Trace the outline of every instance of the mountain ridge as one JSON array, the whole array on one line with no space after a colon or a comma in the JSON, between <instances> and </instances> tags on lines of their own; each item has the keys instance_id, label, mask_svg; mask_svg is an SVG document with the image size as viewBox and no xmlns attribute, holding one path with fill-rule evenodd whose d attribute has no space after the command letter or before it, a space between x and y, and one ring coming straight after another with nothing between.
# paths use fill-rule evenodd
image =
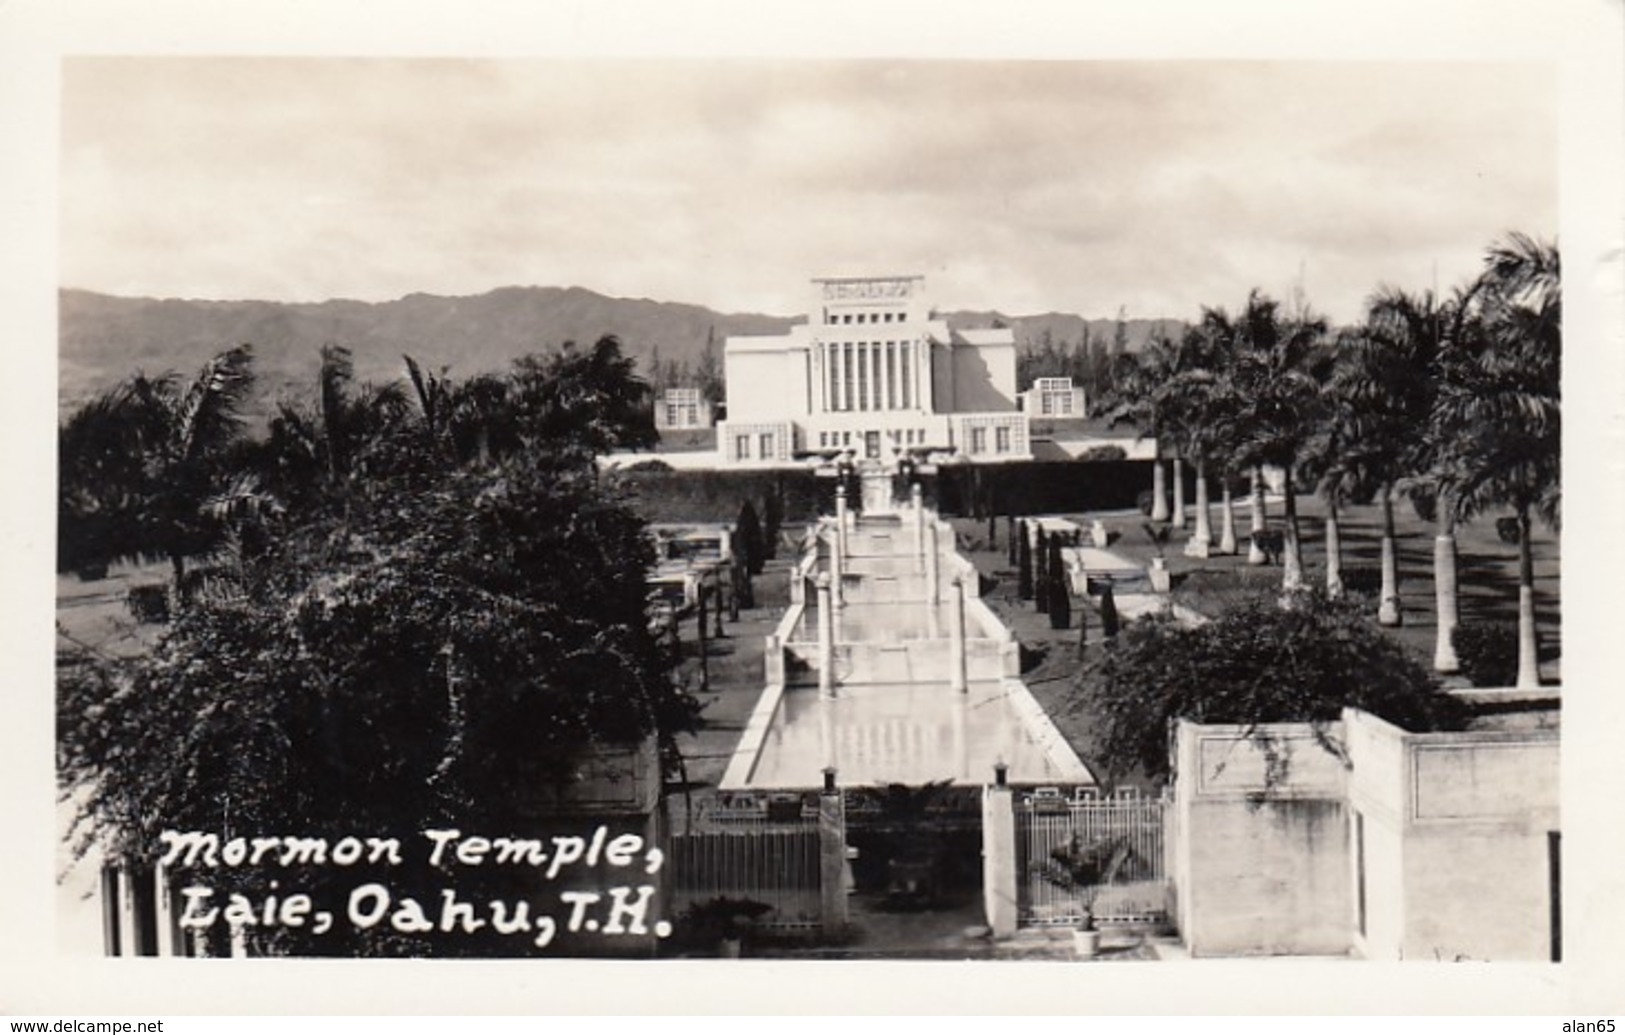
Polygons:
<instances>
[{"instance_id":1,"label":"mountain ridge","mask_svg":"<svg viewBox=\"0 0 1625 1035\"><path fill-rule=\"evenodd\" d=\"M751 312L725 312L690 303L611 297L585 287L503 285L473 296L415 292L381 303L341 298L307 302L131 297L74 288L59 289L59 402L65 409L75 407L138 372L191 374L220 349L245 341L255 345L259 406L314 384L321 346L332 343L351 349L359 381L386 382L404 377L404 354L430 369L446 368L460 376L501 370L526 353L553 349L568 341L585 344L614 333L646 372L651 354L694 367L711 338L719 344L730 335L780 334L806 318ZM1061 312L1012 317L994 310L941 312L940 316L956 329L1003 324L1012 328L1019 345L1037 345L1047 332L1056 343L1077 341L1087 326L1092 340L1110 341L1117 321ZM1178 321L1137 319L1123 322L1131 352L1152 335L1182 326Z\"/></svg>"}]
</instances>

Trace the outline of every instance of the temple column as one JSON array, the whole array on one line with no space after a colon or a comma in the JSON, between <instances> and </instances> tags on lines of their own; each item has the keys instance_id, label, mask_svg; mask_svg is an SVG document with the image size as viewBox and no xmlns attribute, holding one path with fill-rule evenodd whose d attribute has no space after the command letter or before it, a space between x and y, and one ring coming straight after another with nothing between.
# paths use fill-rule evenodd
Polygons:
<instances>
[{"instance_id":1,"label":"temple column","mask_svg":"<svg viewBox=\"0 0 1625 1035\"><path fill-rule=\"evenodd\" d=\"M882 411L888 411L892 408L891 401L891 347L886 343L882 342L878 344L880 360L881 382L880 402Z\"/></svg>"}]
</instances>

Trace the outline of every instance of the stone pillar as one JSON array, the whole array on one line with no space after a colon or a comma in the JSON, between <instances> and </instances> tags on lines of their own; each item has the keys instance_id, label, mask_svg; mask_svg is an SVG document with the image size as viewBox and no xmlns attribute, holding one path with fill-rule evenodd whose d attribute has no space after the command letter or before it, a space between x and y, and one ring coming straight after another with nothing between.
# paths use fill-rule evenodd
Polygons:
<instances>
[{"instance_id":1,"label":"stone pillar","mask_svg":"<svg viewBox=\"0 0 1625 1035\"><path fill-rule=\"evenodd\" d=\"M149 868L134 868L127 873L131 893L132 911L133 956L159 956L158 931L158 905L155 872Z\"/></svg>"},{"instance_id":2,"label":"stone pillar","mask_svg":"<svg viewBox=\"0 0 1625 1035\"><path fill-rule=\"evenodd\" d=\"M824 784L820 794L818 823L820 875L820 912L824 935L839 935L848 925L848 904L846 880L847 862L844 805L843 797L835 782L836 770L831 767L824 769Z\"/></svg>"},{"instance_id":3,"label":"stone pillar","mask_svg":"<svg viewBox=\"0 0 1625 1035\"><path fill-rule=\"evenodd\" d=\"M916 536L916 551L923 571L926 558L925 520L922 488L918 483L914 483L910 490L910 498L913 520Z\"/></svg>"},{"instance_id":4,"label":"stone pillar","mask_svg":"<svg viewBox=\"0 0 1625 1035\"><path fill-rule=\"evenodd\" d=\"M836 522L837 534L840 540L840 544L844 550L846 543L846 537L848 506L845 477L837 484L836 495Z\"/></svg>"},{"instance_id":5,"label":"stone pillar","mask_svg":"<svg viewBox=\"0 0 1625 1035\"><path fill-rule=\"evenodd\" d=\"M834 639L834 629L831 584L830 574L818 575L817 586L819 672L819 696L825 698L833 697Z\"/></svg>"},{"instance_id":6,"label":"stone pillar","mask_svg":"<svg viewBox=\"0 0 1625 1035\"><path fill-rule=\"evenodd\" d=\"M937 524L934 520L927 523L926 530L926 551L925 564L927 583L927 593L928 603L934 606L940 602L940 559L938 545L938 533Z\"/></svg>"},{"instance_id":7,"label":"stone pillar","mask_svg":"<svg viewBox=\"0 0 1625 1035\"><path fill-rule=\"evenodd\" d=\"M995 766L995 785L983 789L983 818L984 904L987 925L996 939L1011 938L1016 934L1018 895L1013 794L1007 783L1007 768L1002 762Z\"/></svg>"},{"instance_id":8,"label":"stone pillar","mask_svg":"<svg viewBox=\"0 0 1625 1035\"><path fill-rule=\"evenodd\" d=\"M956 575L951 581L950 606L951 637L950 688L961 693L967 692L967 659L965 589L962 578Z\"/></svg>"},{"instance_id":9,"label":"stone pillar","mask_svg":"<svg viewBox=\"0 0 1625 1035\"><path fill-rule=\"evenodd\" d=\"M119 870L115 864L103 864L100 876L100 901L102 909L104 952L109 958L122 955L121 909Z\"/></svg>"}]
</instances>

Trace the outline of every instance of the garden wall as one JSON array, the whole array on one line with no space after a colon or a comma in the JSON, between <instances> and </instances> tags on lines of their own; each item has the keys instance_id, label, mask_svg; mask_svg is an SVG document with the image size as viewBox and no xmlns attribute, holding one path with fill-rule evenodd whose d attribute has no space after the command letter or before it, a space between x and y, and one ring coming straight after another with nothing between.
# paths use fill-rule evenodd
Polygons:
<instances>
[{"instance_id":1,"label":"garden wall","mask_svg":"<svg viewBox=\"0 0 1625 1035\"><path fill-rule=\"evenodd\" d=\"M1318 744L1307 725L1266 725L1251 732L1243 726L1203 726L1181 721L1176 734L1176 774L1171 833L1176 845L1171 876L1178 928L1192 956L1287 955L1342 955L1349 950L1351 910L1343 765ZM1289 759L1286 773L1267 779L1268 760L1256 737L1264 732Z\"/></svg>"}]
</instances>

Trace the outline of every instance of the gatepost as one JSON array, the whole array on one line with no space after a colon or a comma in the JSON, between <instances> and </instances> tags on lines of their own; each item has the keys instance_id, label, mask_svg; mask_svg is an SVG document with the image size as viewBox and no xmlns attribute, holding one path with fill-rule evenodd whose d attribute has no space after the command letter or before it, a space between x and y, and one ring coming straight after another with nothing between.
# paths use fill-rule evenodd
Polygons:
<instances>
[{"instance_id":1,"label":"gatepost","mask_svg":"<svg viewBox=\"0 0 1625 1035\"><path fill-rule=\"evenodd\" d=\"M1017 883L1013 802L1012 789L1007 785L1008 766L1001 761L995 765L995 784L983 789L983 849L985 909L987 925L996 940L1015 936L1017 925Z\"/></svg>"},{"instance_id":2,"label":"gatepost","mask_svg":"<svg viewBox=\"0 0 1625 1035\"><path fill-rule=\"evenodd\" d=\"M845 931L848 921L848 903L845 879L847 860L845 828L844 799L836 784L836 769L832 766L823 770L824 784L820 794L818 822L820 870L820 914L825 936L837 936Z\"/></svg>"}]
</instances>

